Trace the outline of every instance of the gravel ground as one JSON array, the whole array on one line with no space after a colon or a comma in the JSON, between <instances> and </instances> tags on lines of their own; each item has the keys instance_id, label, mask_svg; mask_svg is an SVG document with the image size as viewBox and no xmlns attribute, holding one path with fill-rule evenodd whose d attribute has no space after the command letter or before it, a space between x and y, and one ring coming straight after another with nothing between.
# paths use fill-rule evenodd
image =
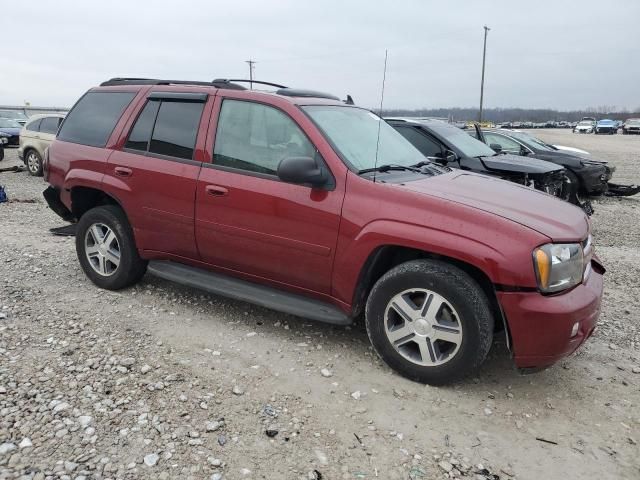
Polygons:
<instances>
[{"instance_id":1,"label":"gravel ground","mask_svg":"<svg viewBox=\"0 0 640 480\"><path fill-rule=\"evenodd\" d=\"M0 479L419 479L456 477L482 479L540 478L631 479L640 478L640 338L638 324L640 309L640 199L596 199L593 225L597 252L608 268L600 329L578 353L546 371L523 377L513 368L503 340L498 338L479 376L449 387L428 387L405 380L383 365L372 351L362 325L339 329L173 285L147 275L138 286L119 292L100 291L87 280L78 266L73 239L49 235L48 229L63 224L45 205L41 196L45 183L24 173L0 173L10 201L0 205ZM619 182L640 182L640 137L573 135L568 131L536 131L546 141L583 148L616 164ZM18 164L16 150L9 150L0 167Z\"/></svg>"}]
</instances>

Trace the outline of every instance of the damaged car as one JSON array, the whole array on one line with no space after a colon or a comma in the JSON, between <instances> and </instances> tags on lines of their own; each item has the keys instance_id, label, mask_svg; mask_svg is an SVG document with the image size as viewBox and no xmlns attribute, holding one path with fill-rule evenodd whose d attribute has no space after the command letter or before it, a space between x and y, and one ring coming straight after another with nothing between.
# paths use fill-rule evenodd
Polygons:
<instances>
[{"instance_id":1,"label":"damaged car","mask_svg":"<svg viewBox=\"0 0 640 480\"><path fill-rule=\"evenodd\" d=\"M516 155L501 155L455 126L438 120L403 118L386 118L387 122L406 138L426 157L446 166L493 176L537 189L560 198L565 188L566 179L563 167L547 162L522 158Z\"/></svg>"},{"instance_id":2,"label":"damaged car","mask_svg":"<svg viewBox=\"0 0 640 480\"><path fill-rule=\"evenodd\" d=\"M609 182L615 171L615 167L602 160L596 160L571 152L561 150L527 133L506 129L494 130L477 128L473 133L475 137L479 139L497 151L520 155L532 159L543 160L554 163L565 168L568 181L564 194L565 198L574 203L587 204L589 196L598 196L602 195L615 196L631 196L640 192L640 185L622 185Z\"/></svg>"}]
</instances>

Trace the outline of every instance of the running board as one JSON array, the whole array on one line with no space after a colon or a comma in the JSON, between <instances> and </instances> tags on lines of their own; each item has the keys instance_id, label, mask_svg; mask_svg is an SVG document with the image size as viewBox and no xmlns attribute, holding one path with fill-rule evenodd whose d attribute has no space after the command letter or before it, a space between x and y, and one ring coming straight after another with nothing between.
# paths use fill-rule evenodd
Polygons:
<instances>
[{"instance_id":1,"label":"running board","mask_svg":"<svg viewBox=\"0 0 640 480\"><path fill-rule=\"evenodd\" d=\"M237 300L245 301L259 306L305 318L338 325L349 325L353 322L344 312L331 304L292 293L261 285L236 278L212 272L199 268L168 261L150 261L148 265L148 272L161 278L178 283Z\"/></svg>"}]
</instances>

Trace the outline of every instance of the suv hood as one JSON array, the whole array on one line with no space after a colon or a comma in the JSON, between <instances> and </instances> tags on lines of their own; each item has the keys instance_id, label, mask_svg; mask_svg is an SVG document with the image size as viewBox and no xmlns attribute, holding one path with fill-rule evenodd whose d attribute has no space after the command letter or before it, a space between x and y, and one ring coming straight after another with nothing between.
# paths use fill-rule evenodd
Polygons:
<instances>
[{"instance_id":1,"label":"suv hood","mask_svg":"<svg viewBox=\"0 0 640 480\"><path fill-rule=\"evenodd\" d=\"M461 204L505 218L536 231L556 242L574 242L583 240L587 237L589 229L588 219L581 209L564 201L538 191L506 181L468 172L455 172L405 183L404 187L416 193L437 197Z\"/></svg>"},{"instance_id":2,"label":"suv hood","mask_svg":"<svg viewBox=\"0 0 640 480\"><path fill-rule=\"evenodd\" d=\"M531 174L545 174L550 172L562 170L562 167L552 163L534 158L530 158L509 154L495 155L497 156L480 157L480 161L482 162L486 169L493 171L515 172Z\"/></svg>"}]
</instances>

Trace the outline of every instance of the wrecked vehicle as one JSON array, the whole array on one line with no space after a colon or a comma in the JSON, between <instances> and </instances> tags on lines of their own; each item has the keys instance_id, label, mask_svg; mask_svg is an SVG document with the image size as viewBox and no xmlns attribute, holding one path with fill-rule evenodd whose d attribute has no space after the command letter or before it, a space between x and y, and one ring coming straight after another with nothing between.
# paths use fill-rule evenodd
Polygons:
<instances>
[{"instance_id":1,"label":"wrecked vehicle","mask_svg":"<svg viewBox=\"0 0 640 480\"><path fill-rule=\"evenodd\" d=\"M631 196L640 192L640 185L622 185L609 182L615 171L615 167L602 160L598 160L575 153L561 150L527 133L523 132L502 129L498 130L484 129L476 129L475 136L489 145L499 147L502 152L512 153L516 152L520 155L530 158L540 159L557 164L565 168L569 181L563 196L573 203L585 204L590 196L606 195L611 196Z\"/></svg>"},{"instance_id":2,"label":"wrecked vehicle","mask_svg":"<svg viewBox=\"0 0 640 480\"><path fill-rule=\"evenodd\" d=\"M474 372L485 360L495 332L504 329L517 367L546 367L577 350L594 332L600 310L604 269L594 253L588 217L573 205L529 188L471 172L440 167L431 162L377 115L326 94L268 83L277 91L246 90L236 79L195 82L136 78L110 80L84 94L67 116L44 158L45 198L56 214L77 223L76 246L78 260L87 277L99 287L115 291L137 283L147 272L178 283L310 319L346 326L363 315L373 348L390 367L406 377L426 383L443 384ZM265 83L252 80L254 88Z\"/></svg>"},{"instance_id":3,"label":"wrecked vehicle","mask_svg":"<svg viewBox=\"0 0 640 480\"><path fill-rule=\"evenodd\" d=\"M515 155L500 155L484 144L452 125L440 120L390 117L385 120L409 141L426 157L449 167L485 174L527 186L561 198L566 178L562 167L548 162L521 158Z\"/></svg>"}]
</instances>

